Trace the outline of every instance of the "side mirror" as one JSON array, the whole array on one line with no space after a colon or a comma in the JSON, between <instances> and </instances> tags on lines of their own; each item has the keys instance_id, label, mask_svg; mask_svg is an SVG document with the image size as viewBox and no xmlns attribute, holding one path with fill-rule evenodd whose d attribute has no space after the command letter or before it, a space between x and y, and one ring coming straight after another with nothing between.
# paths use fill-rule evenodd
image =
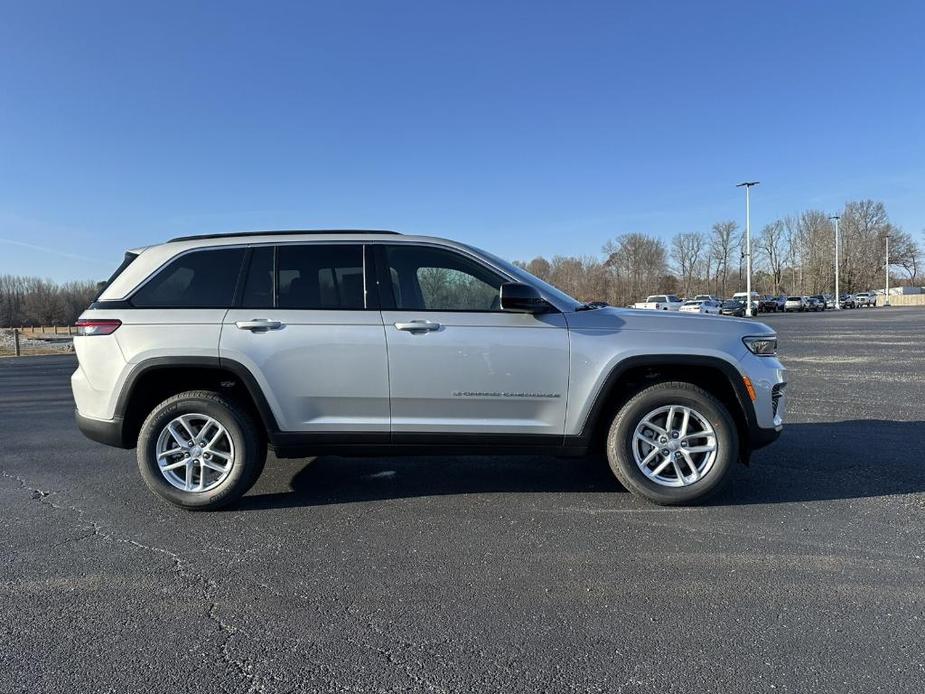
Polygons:
<instances>
[{"instance_id":1,"label":"side mirror","mask_svg":"<svg viewBox=\"0 0 925 694\"><path fill-rule=\"evenodd\" d=\"M500 305L502 310L506 311L528 313L542 313L550 310L550 305L542 296L536 288L527 284L510 282L502 284L500 290Z\"/></svg>"}]
</instances>

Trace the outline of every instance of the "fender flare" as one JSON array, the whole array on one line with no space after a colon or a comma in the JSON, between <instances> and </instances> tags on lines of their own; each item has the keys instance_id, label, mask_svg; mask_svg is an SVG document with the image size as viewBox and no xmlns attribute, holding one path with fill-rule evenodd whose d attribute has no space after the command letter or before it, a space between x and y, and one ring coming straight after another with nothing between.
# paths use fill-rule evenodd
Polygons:
<instances>
[{"instance_id":1,"label":"fender flare","mask_svg":"<svg viewBox=\"0 0 925 694\"><path fill-rule=\"evenodd\" d=\"M611 395L627 372L634 369L648 367L705 367L715 369L723 373L733 389L749 438L741 443L745 449L751 449L751 443L758 428L755 412L743 380L743 375L735 365L716 356L665 353L667 354L640 355L628 357L615 364L598 390L582 424L579 437L589 443L606 405Z\"/></svg>"},{"instance_id":2,"label":"fender flare","mask_svg":"<svg viewBox=\"0 0 925 694\"><path fill-rule=\"evenodd\" d=\"M115 406L114 414L115 418L124 418L134 393L138 380L144 375L157 370L181 368L223 370L231 372L242 383L252 400L267 432L271 434L279 431L278 423L257 381L248 369L241 363L227 358L200 356L166 356L149 358L137 363L129 373L122 387Z\"/></svg>"}]
</instances>

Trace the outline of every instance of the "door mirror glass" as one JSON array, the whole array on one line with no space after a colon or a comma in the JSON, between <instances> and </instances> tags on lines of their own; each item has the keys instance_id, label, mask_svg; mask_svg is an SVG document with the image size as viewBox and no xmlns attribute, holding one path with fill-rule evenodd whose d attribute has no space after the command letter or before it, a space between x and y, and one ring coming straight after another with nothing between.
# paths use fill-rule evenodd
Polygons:
<instances>
[{"instance_id":1,"label":"door mirror glass","mask_svg":"<svg viewBox=\"0 0 925 694\"><path fill-rule=\"evenodd\" d=\"M518 283L503 283L500 289L500 302L502 310L514 312L533 313L542 313L550 310L550 305L542 296L537 289L528 284Z\"/></svg>"}]
</instances>

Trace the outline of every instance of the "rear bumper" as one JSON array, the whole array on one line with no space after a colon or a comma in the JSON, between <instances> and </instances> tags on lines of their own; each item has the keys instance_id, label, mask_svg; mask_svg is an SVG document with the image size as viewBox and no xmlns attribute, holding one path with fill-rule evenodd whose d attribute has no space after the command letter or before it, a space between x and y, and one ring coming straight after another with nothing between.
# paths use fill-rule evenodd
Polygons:
<instances>
[{"instance_id":1,"label":"rear bumper","mask_svg":"<svg viewBox=\"0 0 925 694\"><path fill-rule=\"evenodd\" d=\"M124 436L124 423L122 418L118 417L111 420L100 420L84 416L75 410L75 419L79 430L89 439L107 445L120 448L131 448L132 446L126 444Z\"/></svg>"}]
</instances>

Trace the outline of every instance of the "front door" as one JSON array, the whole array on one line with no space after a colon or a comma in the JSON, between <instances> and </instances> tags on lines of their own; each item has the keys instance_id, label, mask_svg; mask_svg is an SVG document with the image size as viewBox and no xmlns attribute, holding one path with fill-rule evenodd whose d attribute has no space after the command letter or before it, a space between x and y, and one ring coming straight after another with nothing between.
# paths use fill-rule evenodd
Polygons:
<instances>
[{"instance_id":1,"label":"front door","mask_svg":"<svg viewBox=\"0 0 925 694\"><path fill-rule=\"evenodd\" d=\"M398 244L376 245L377 275L387 344L393 440L400 441L407 433L502 434L563 435L569 370L569 342L566 322L559 312L534 315L500 311L499 298L500 284L511 280L467 253L434 245Z\"/></svg>"}]
</instances>

